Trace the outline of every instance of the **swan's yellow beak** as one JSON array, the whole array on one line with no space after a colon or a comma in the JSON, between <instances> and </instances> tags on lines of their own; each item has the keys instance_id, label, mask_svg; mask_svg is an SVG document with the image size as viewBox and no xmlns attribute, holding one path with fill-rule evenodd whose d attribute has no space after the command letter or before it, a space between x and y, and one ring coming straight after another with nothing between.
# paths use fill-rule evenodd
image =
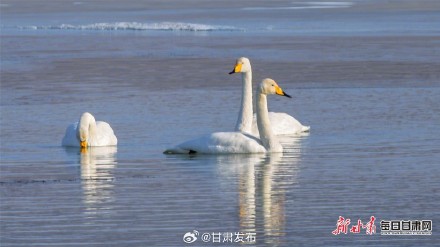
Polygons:
<instances>
[{"instance_id":1,"label":"swan's yellow beak","mask_svg":"<svg viewBox=\"0 0 440 247\"><path fill-rule=\"evenodd\" d=\"M278 95L285 96L289 98L291 98L291 96L286 93L282 90L282 88L277 85L275 85L276 94Z\"/></svg>"},{"instance_id":2,"label":"swan's yellow beak","mask_svg":"<svg viewBox=\"0 0 440 247\"><path fill-rule=\"evenodd\" d=\"M80 147L83 148L87 148L87 142L85 141L80 141Z\"/></svg>"},{"instance_id":3,"label":"swan's yellow beak","mask_svg":"<svg viewBox=\"0 0 440 247\"><path fill-rule=\"evenodd\" d=\"M237 64L236 64L234 68L229 74L237 73L241 72L242 66L242 65L243 64L239 63Z\"/></svg>"}]
</instances>

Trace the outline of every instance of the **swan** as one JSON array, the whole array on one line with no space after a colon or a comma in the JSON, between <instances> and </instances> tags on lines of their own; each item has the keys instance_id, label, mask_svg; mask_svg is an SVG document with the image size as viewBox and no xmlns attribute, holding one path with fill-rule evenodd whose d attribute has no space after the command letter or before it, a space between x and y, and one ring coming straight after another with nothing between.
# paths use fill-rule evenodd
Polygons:
<instances>
[{"instance_id":1,"label":"swan","mask_svg":"<svg viewBox=\"0 0 440 247\"><path fill-rule=\"evenodd\" d=\"M235 129L237 131L248 133L258 137L258 129L256 117L253 113L252 90L252 70L250 60L245 57L241 57L236 60L236 64L233 70L228 74L242 73L242 83L243 87L242 94L241 106ZM269 117L274 134L279 135L297 134L303 132L307 132L310 130L310 126L304 126L297 120L293 117L285 113L269 112Z\"/></svg>"},{"instance_id":2,"label":"swan","mask_svg":"<svg viewBox=\"0 0 440 247\"><path fill-rule=\"evenodd\" d=\"M269 78L265 78L257 89L257 103L256 107L257 111L257 125L260 135L260 139L247 133L237 131L235 132L218 132L206 135L180 144L173 148L166 150L163 154L193 154L197 153L216 154L249 153L283 152L283 148L276 137L273 133L270 123L267 105L267 95L275 94L292 98L282 90L275 81Z\"/></svg>"},{"instance_id":3,"label":"swan","mask_svg":"<svg viewBox=\"0 0 440 247\"><path fill-rule=\"evenodd\" d=\"M62 146L71 146L84 148L92 146L113 146L117 145L117 139L112 129L108 123L100 121L96 121L92 114L86 112L81 115L79 122L74 123L68 126L66 130L65 134L62 140Z\"/></svg>"}]
</instances>

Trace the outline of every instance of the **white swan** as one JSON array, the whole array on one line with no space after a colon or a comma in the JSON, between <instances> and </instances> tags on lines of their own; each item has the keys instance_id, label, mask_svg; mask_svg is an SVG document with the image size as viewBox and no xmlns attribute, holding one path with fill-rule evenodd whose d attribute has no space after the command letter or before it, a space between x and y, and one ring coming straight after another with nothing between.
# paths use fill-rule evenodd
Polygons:
<instances>
[{"instance_id":1,"label":"white swan","mask_svg":"<svg viewBox=\"0 0 440 247\"><path fill-rule=\"evenodd\" d=\"M84 148L92 146L113 146L117 145L117 139L114 134L113 130L108 123L100 121L96 121L92 114L86 112L81 115L79 122L74 123L68 126L66 130L65 134L62 140L62 146L71 146Z\"/></svg>"},{"instance_id":2,"label":"white swan","mask_svg":"<svg viewBox=\"0 0 440 247\"><path fill-rule=\"evenodd\" d=\"M210 134L185 142L165 151L164 154L173 154L177 153L190 154L197 153L220 154L243 153L255 153L278 152L282 152L283 148L273 133L270 123L267 105L267 94L275 94L289 97L277 84L274 80L268 78L263 80L257 90L257 124L260 135L260 139L246 133L240 132L218 132Z\"/></svg>"},{"instance_id":3,"label":"white swan","mask_svg":"<svg viewBox=\"0 0 440 247\"><path fill-rule=\"evenodd\" d=\"M242 73L242 82L243 86L241 106L235 129L237 131L251 134L258 137L259 136L256 117L253 113L252 90L252 70L249 58L241 57L237 59L237 61L233 71L228 74ZM310 130L310 126L304 126L297 120L293 117L285 113L269 112L269 117L274 134L279 135L297 134L302 132L306 132Z\"/></svg>"}]
</instances>

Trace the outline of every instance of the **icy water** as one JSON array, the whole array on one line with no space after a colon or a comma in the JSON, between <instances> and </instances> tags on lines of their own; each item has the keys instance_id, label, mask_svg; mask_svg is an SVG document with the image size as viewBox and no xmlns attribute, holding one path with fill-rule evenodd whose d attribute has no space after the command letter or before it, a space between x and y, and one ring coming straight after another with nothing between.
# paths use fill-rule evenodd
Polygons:
<instances>
[{"instance_id":1,"label":"icy water","mask_svg":"<svg viewBox=\"0 0 440 247\"><path fill-rule=\"evenodd\" d=\"M6 1L1 2L1 85L0 246L240 246L235 242L237 233L254 234L256 240L245 246L434 246L439 240L440 162L440 4L436 1L355 1L349 2L235 1L107 1ZM163 155L165 148L205 133L234 130L241 93L240 75L228 75L238 56L250 57L253 67L255 84L267 76L275 79L293 98L269 97L269 109L288 113L312 128L308 135L281 137L286 153L266 155ZM85 153L59 146L65 129L85 111L93 113L97 119L111 124L120 142L115 148L91 148ZM433 220L432 236L382 236L380 220ZM376 234L368 235L364 232L333 235L339 215L351 219L350 229L360 219L365 224L375 216ZM197 240L189 244L183 243L184 234L197 234ZM213 238L205 243L202 238L205 232L212 237L221 232L220 244ZM222 242L228 232L234 236L233 242Z\"/></svg>"}]
</instances>

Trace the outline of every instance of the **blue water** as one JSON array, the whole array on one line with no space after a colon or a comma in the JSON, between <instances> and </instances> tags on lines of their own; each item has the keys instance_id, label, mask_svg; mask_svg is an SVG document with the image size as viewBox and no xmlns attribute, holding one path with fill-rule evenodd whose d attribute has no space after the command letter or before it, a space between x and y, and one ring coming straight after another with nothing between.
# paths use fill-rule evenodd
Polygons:
<instances>
[{"instance_id":1,"label":"blue water","mask_svg":"<svg viewBox=\"0 0 440 247\"><path fill-rule=\"evenodd\" d=\"M58 246L238 246L240 243L203 243L202 233L256 233L256 240L248 246L433 246L438 242L440 161L440 64L439 9L435 2L421 1L417 6L405 1L395 5L374 0L323 4L280 2L229 1L201 2L197 5L183 4L179 1L144 5L136 1L121 3L111 1L104 7L99 1L75 2L59 4L41 0L26 4L12 1L1 4L1 22L0 237L1 246L53 245ZM265 77L274 78L293 98L269 97L270 111L286 112L312 128L310 134L280 138L286 153L266 155L208 155L186 156L161 154L165 149L193 137L216 131L231 131L235 125L241 93L240 75L228 75L239 55L251 58L255 84ZM110 123L119 139L118 148L92 148L85 152L59 146L66 127L77 120L84 110L93 113L96 118ZM430 236L380 236L380 220L433 220L433 230ZM332 234L339 216L351 219L352 225L360 218L364 224L375 215L377 231L374 235L348 233L336 236ZM184 244L182 236L195 230L200 234L193 244ZM117 30L103 29L99 22L111 27L127 27Z\"/></svg>"}]
</instances>

